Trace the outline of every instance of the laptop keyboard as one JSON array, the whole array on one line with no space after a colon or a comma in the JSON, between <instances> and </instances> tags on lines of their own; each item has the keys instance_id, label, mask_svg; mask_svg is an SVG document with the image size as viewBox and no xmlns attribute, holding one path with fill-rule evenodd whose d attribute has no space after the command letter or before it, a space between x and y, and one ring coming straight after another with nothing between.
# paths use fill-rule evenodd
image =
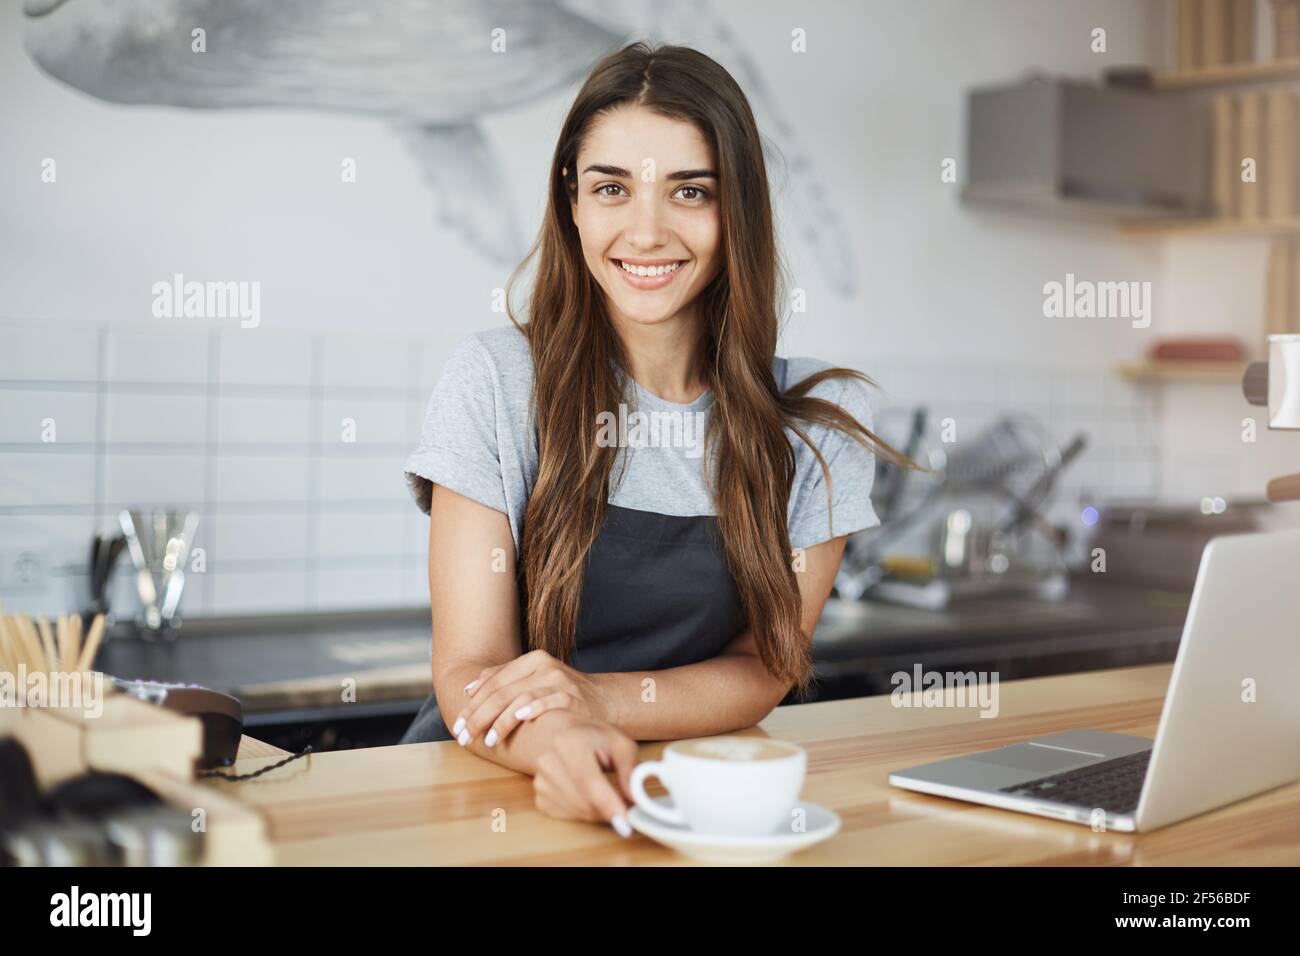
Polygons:
<instances>
[{"instance_id":1,"label":"laptop keyboard","mask_svg":"<svg viewBox=\"0 0 1300 956\"><path fill-rule=\"evenodd\" d=\"M1100 808L1113 815L1132 813L1136 810L1151 754L1150 749L1149 750L1003 788L999 792L1089 808Z\"/></svg>"}]
</instances>

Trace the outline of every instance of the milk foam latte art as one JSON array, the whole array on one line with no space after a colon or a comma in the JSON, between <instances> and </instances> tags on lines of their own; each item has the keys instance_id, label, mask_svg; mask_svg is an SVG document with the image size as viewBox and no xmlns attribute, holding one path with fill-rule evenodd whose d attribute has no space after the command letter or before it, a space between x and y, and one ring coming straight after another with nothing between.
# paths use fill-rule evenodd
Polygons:
<instances>
[{"instance_id":1,"label":"milk foam latte art","mask_svg":"<svg viewBox=\"0 0 1300 956\"><path fill-rule=\"evenodd\" d=\"M798 751L788 745L776 742L733 737L706 739L674 744L673 748L688 756L703 757L736 762L777 759L794 756Z\"/></svg>"}]
</instances>

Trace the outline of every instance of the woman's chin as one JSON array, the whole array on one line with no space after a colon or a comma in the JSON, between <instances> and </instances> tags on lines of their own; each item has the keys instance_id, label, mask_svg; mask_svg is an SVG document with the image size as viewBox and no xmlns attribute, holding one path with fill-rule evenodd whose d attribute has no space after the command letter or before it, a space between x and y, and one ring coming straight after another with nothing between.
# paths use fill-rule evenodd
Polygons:
<instances>
[{"instance_id":1,"label":"woman's chin","mask_svg":"<svg viewBox=\"0 0 1300 956\"><path fill-rule=\"evenodd\" d=\"M668 322L681 311L674 306L663 306L655 307L643 302L618 302L616 299L615 304L619 314L627 321L637 326L654 326Z\"/></svg>"}]
</instances>

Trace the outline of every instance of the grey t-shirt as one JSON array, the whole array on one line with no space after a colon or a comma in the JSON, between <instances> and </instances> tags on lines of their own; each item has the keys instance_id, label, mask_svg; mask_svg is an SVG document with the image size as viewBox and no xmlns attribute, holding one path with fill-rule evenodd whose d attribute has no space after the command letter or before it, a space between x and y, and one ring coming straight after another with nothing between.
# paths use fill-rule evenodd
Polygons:
<instances>
[{"instance_id":1,"label":"grey t-shirt","mask_svg":"<svg viewBox=\"0 0 1300 956\"><path fill-rule=\"evenodd\" d=\"M428 513L433 482L508 515L518 552L524 513L537 473L536 436L530 414L534 367L527 341L512 325L471 335L450 355L428 405L419 443L405 464L405 477L417 504ZM611 481L610 504L633 510L678 516L714 515L705 465L703 429L714 401L709 391L688 405L663 401L633 382L628 408L602 422L597 440L616 442L620 450ZM796 473L788 506L788 531L792 548L803 548L880 524L870 499L874 470L874 455L842 431L808 423L803 430L818 447L833 476L833 528L828 519L828 498L821 467L811 449L789 428L785 429L796 456ZM811 394L834 401L867 427L872 428L871 395L859 380L832 380L819 384ZM830 364L807 358L775 359L775 378L783 390Z\"/></svg>"}]
</instances>

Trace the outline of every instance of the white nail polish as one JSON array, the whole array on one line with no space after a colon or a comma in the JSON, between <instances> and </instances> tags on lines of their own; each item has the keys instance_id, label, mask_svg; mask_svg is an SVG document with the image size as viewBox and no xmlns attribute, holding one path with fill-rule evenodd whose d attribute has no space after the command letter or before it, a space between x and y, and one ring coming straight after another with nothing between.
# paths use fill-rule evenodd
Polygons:
<instances>
[{"instance_id":1,"label":"white nail polish","mask_svg":"<svg viewBox=\"0 0 1300 956\"><path fill-rule=\"evenodd\" d=\"M452 729L453 735L459 736L466 723L466 719L461 716L456 722Z\"/></svg>"},{"instance_id":2,"label":"white nail polish","mask_svg":"<svg viewBox=\"0 0 1300 956\"><path fill-rule=\"evenodd\" d=\"M479 680L474 680L465 686L464 691L467 694L477 687L480 683Z\"/></svg>"},{"instance_id":3,"label":"white nail polish","mask_svg":"<svg viewBox=\"0 0 1300 956\"><path fill-rule=\"evenodd\" d=\"M519 720L523 720L530 716L532 712L532 708L531 705L525 705L516 711L514 715L515 719Z\"/></svg>"},{"instance_id":4,"label":"white nail polish","mask_svg":"<svg viewBox=\"0 0 1300 956\"><path fill-rule=\"evenodd\" d=\"M626 819L621 815L614 817L611 821L611 825L622 838L629 838L632 834L632 829Z\"/></svg>"},{"instance_id":5,"label":"white nail polish","mask_svg":"<svg viewBox=\"0 0 1300 956\"><path fill-rule=\"evenodd\" d=\"M457 739L458 743L463 747L469 742L470 736L467 729L461 730Z\"/></svg>"},{"instance_id":6,"label":"white nail polish","mask_svg":"<svg viewBox=\"0 0 1300 956\"><path fill-rule=\"evenodd\" d=\"M497 732L493 727L488 733L485 738L484 742L487 747L493 747L497 741L498 737Z\"/></svg>"}]
</instances>

